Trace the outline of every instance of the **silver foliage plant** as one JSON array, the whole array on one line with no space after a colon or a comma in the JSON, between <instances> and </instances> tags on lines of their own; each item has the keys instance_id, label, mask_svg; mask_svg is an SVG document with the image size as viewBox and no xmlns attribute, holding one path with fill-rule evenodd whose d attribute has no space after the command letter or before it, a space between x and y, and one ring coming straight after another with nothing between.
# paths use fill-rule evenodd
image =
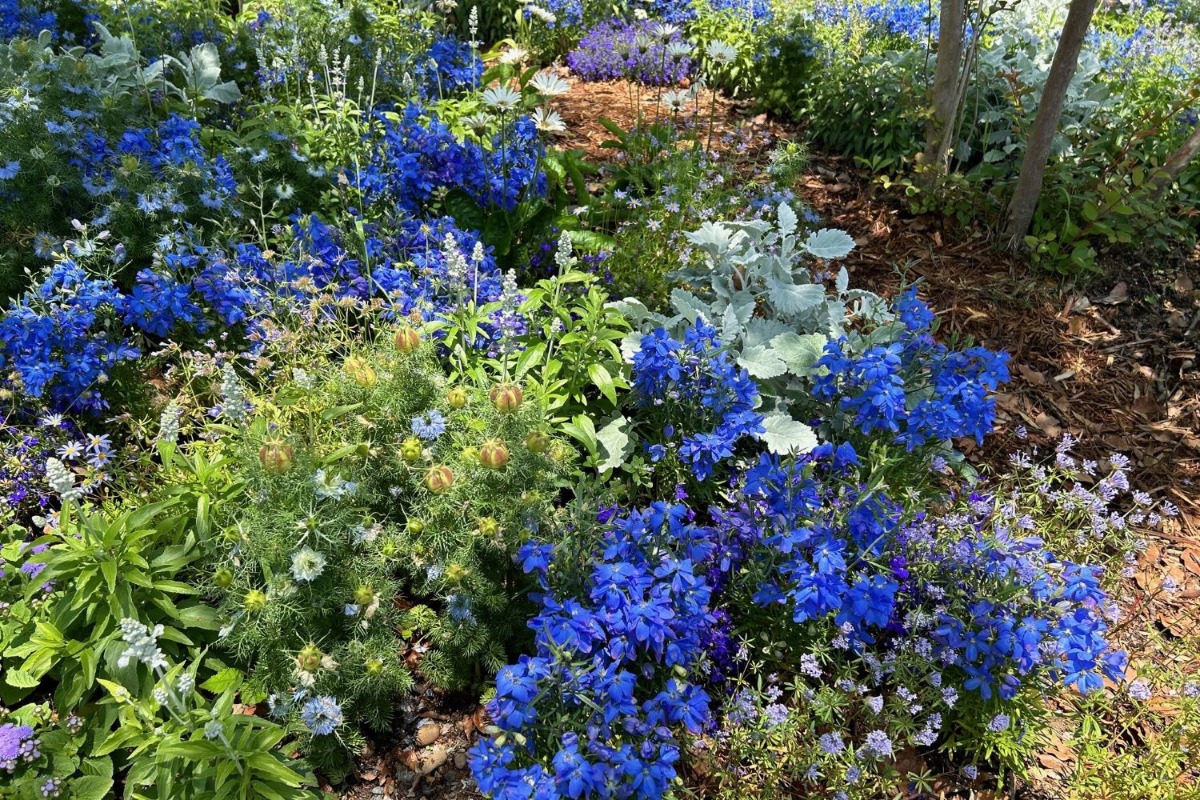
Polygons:
<instances>
[{"instance_id":1,"label":"silver foliage plant","mask_svg":"<svg viewBox=\"0 0 1200 800\"><path fill-rule=\"evenodd\" d=\"M215 44L208 42L196 45L189 52L163 56L148 65L138 51L133 40L125 36L113 36L101 23L93 23L101 43L97 53L79 45L56 50L49 30L42 32L32 49L24 43L0 43L0 83L18 84L30 77L30 67L39 65L71 77L74 82L84 84L102 98L119 99L138 94L162 91L187 102L195 109L206 101L228 104L241 99L240 90L233 81L221 81L220 54Z\"/></svg>"},{"instance_id":2,"label":"silver foliage plant","mask_svg":"<svg viewBox=\"0 0 1200 800\"><path fill-rule=\"evenodd\" d=\"M700 318L715 326L729 355L758 382L763 403L765 444L774 453L805 452L817 444L813 429L793 418L791 410L797 399L808 395L808 382L828 340L847 336L855 350L889 337L893 316L884 300L872 292L850 288L848 271L840 269L831 288L817 279L816 260L829 261L845 258L856 242L844 231L826 228L807 233L799 228L796 213L783 203L777 208L777 221L707 222L698 230L687 234L688 241L703 253L703 261L675 271L669 277L679 285L671 294L674 315L655 313L634 297L610 304L626 316L635 330L621 345L627 359L637 352L642 333L661 327L678 337ZM865 323L852 329L851 322Z\"/></svg>"}]
</instances>

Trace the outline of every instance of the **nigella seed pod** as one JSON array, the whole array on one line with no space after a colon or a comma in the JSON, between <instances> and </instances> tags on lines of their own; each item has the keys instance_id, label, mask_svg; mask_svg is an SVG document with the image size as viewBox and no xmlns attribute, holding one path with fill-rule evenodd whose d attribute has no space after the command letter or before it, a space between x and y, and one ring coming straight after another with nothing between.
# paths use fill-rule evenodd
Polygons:
<instances>
[{"instance_id":1,"label":"nigella seed pod","mask_svg":"<svg viewBox=\"0 0 1200 800\"><path fill-rule=\"evenodd\" d=\"M353 594L354 603L364 607L369 606L374 601L375 593L374 588L364 585L356 588Z\"/></svg>"},{"instance_id":2,"label":"nigella seed pod","mask_svg":"<svg viewBox=\"0 0 1200 800\"><path fill-rule=\"evenodd\" d=\"M314 644L310 643L301 649L296 658L296 663L299 668L306 672L315 672L321 665L323 655L318 647Z\"/></svg>"},{"instance_id":3,"label":"nigella seed pod","mask_svg":"<svg viewBox=\"0 0 1200 800\"><path fill-rule=\"evenodd\" d=\"M243 604L246 610L253 613L261 612L265 607L267 603L267 597L261 590L251 590L244 595Z\"/></svg>"},{"instance_id":4,"label":"nigella seed pod","mask_svg":"<svg viewBox=\"0 0 1200 800\"><path fill-rule=\"evenodd\" d=\"M382 660L372 657L368 657L365 662L366 671L370 675L379 675L383 672L384 664Z\"/></svg>"},{"instance_id":5,"label":"nigella seed pod","mask_svg":"<svg viewBox=\"0 0 1200 800\"><path fill-rule=\"evenodd\" d=\"M460 387L455 387L448 392L447 397L447 402L450 407L454 409L460 409L466 406L468 402L468 395L466 391Z\"/></svg>"},{"instance_id":6,"label":"nigella seed pod","mask_svg":"<svg viewBox=\"0 0 1200 800\"><path fill-rule=\"evenodd\" d=\"M401 443L400 450L400 455L404 461L411 464L417 462L422 457L423 446L421 440L416 437L409 437Z\"/></svg>"},{"instance_id":7,"label":"nigella seed pod","mask_svg":"<svg viewBox=\"0 0 1200 800\"><path fill-rule=\"evenodd\" d=\"M527 449L534 453L540 454L545 453L550 446L551 442L550 437L544 431L538 430L534 430L527 435L524 442Z\"/></svg>"},{"instance_id":8,"label":"nigella seed pod","mask_svg":"<svg viewBox=\"0 0 1200 800\"><path fill-rule=\"evenodd\" d=\"M213 580L216 585L221 588L227 588L232 585L235 577L233 571L226 567L222 567L215 572Z\"/></svg>"},{"instance_id":9,"label":"nigella seed pod","mask_svg":"<svg viewBox=\"0 0 1200 800\"><path fill-rule=\"evenodd\" d=\"M445 570L444 576L447 581L454 584L459 584L470 574L468 569L461 565L456 563L451 563Z\"/></svg>"},{"instance_id":10,"label":"nigella seed pod","mask_svg":"<svg viewBox=\"0 0 1200 800\"><path fill-rule=\"evenodd\" d=\"M418 350L421 344L421 338L419 332L410 326L404 326L397 330L394 340L396 349L403 354L410 354Z\"/></svg>"},{"instance_id":11,"label":"nigella seed pod","mask_svg":"<svg viewBox=\"0 0 1200 800\"><path fill-rule=\"evenodd\" d=\"M345 374L361 387L365 389L371 389L377 382L378 378L376 372L362 356L352 356L345 361L343 368Z\"/></svg>"},{"instance_id":12,"label":"nigella seed pod","mask_svg":"<svg viewBox=\"0 0 1200 800\"><path fill-rule=\"evenodd\" d=\"M451 488L454 483L454 475L451 469L447 466L433 466L427 471L424 480L424 484L429 491L436 494L444 492Z\"/></svg>"},{"instance_id":13,"label":"nigella seed pod","mask_svg":"<svg viewBox=\"0 0 1200 800\"><path fill-rule=\"evenodd\" d=\"M495 536L500 533L501 527L498 521L491 517L485 517L478 520L478 530L482 535L490 537Z\"/></svg>"},{"instance_id":14,"label":"nigella seed pod","mask_svg":"<svg viewBox=\"0 0 1200 800\"><path fill-rule=\"evenodd\" d=\"M407 523L406 528L408 532L419 536L425 529L425 525L423 521L419 519L410 519Z\"/></svg>"},{"instance_id":15,"label":"nigella seed pod","mask_svg":"<svg viewBox=\"0 0 1200 800\"><path fill-rule=\"evenodd\" d=\"M264 443L260 448L258 455L260 463L265 471L273 475L281 475L289 471L294 461L294 448L280 440L271 440Z\"/></svg>"},{"instance_id":16,"label":"nigella seed pod","mask_svg":"<svg viewBox=\"0 0 1200 800\"><path fill-rule=\"evenodd\" d=\"M514 384L499 384L491 389L489 397L495 408L502 413L513 413L520 407L523 401L523 391Z\"/></svg>"},{"instance_id":17,"label":"nigella seed pod","mask_svg":"<svg viewBox=\"0 0 1200 800\"><path fill-rule=\"evenodd\" d=\"M509 453L505 442L499 438L486 440L479 449L479 463L486 468L496 470L503 469L509 461Z\"/></svg>"}]
</instances>

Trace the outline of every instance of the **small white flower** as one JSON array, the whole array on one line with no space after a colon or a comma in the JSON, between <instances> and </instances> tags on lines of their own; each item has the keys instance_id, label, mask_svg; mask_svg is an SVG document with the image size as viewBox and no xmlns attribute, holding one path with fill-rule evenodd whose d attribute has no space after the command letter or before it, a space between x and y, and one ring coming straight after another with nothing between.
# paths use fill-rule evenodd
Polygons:
<instances>
[{"instance_id":1,"label":"small white flower","mask_svg":"<svg viewBox=\"0 0 1200 800\"><path fill-rule=\"evenodd\" d=\"M532 118L536 128L540 131L547 133L555 133L564 132L567 128L565 123L557 112L541 108L537 108L533 113Z\"/></svg>"},{"instance_id":2,"label":"small white flower","mask_svg":"<svg viewBox=\"0 0 1200 800\"><path fill-rule=\"evenodd\" d=\"M326 560L324 556L308 547L304 547L292 555L292 574L297 582L310 582L321 575L326 565Z\"/></svg>"},{"instance_id":3,"label":"small white flower","mask_svg":"<svg viewBox=\"0 0 1200 800\"><path fill-rule=\"evenodd\" d=\"M521 100L521 95L508 86L488 88L483 95L483 99L486 105L502 114L512 112L520 106Z\"/></svg>"},{"instance_id":4,"label":"small white flower","mask_svg":"<svg viewBox=\"0 0 1200 800\"><path fill-rule=\"evenodd\" d=\"M680 29L676 26L668 23L656 23L653 28L654 35L664 44L670 42L673 36L679 33Z\"/></svg>"},{"instance_id":5,"label":"small white flower","mask_svg":"<svg viewBox=\"0 0 1200 800\"><path fill-rule=\"evenodd\" d=\"M708 44L707 49L707 54L710 59L718 65L727 65L733 62L737 56L737 52L735 48L729 44L720 40L716 40Z\"/></svg>"},{"instance_id":6,"label":"small white flower","mask_svg":"<svg viewBox=\"0 0 1200 800\"><path fill-rule=\"evenodd\" d=\"M565 80L549 70L541 70L530 80L529 85L542 96L548 98L554 98L568 93L571 87Z\"/></svg>"},{"instance_id":7,"label":"small white flower","mask_svg":"<svg viewBox=\"0 0 1200 800\"><path fill-rule=\"evenodd\" d=\"M690 101L690 97L686 91L672 90L664 93L662 97L663 104L673 113L678 113L684 110L688 105Z\"/></svg>"},{"instance_id":8,"label":"small white flower","mask_svg":"<svg viewBox=\"0 0 1200 800\"><path fill-rule=\"evenodd\" d=\"M544 23L549 25L553 24L557 21L557 17L552 13L547 10L532 4L525 5L525 11L538 19Z\"/></svg>"},{"instance_id":9,"label":"small white flower","mask_svg":"<svg viewBox=\"0 0 1200 800\"><path fill-rule=\"evenodd\" d=\"M693 50L692 46L685 42L679 41L668 43L666 50L667 55L675 62L679 62L693 54Z\"/></svg>"},{"instance_id":10,"label":"small white flower","mask_svg":"<svg viewBox=\"0 0 1200 800\"><path fill-rule=\"evenodd\" d=\"M513 47L501 55L499 59L500 63L512 65L517 65L523 62L528 55L528 51L519 47Z\"/></svg>"},{"instance_id":11,"label":"small white flower","mask_svg":"<svg viewBox=\"0 0 1200 800\"><path fill-rule=\"evenodd\" d=\"M484 113L475 113L463 118L462 123L478 137L484 136L491 124L488 116Z\"/></svg>"}]
</instances>

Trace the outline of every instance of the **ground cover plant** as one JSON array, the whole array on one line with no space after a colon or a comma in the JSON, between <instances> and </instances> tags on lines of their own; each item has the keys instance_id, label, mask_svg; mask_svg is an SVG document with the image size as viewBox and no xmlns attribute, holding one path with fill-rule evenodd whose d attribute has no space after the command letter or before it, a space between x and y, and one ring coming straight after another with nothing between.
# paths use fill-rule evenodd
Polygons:
<instances>
[{"instance_id":1,"label":"ground cover plant","mask_svg":"<svg viewBox=\"0 0 1200 800\"><path fill-rule=\"evenodd\" d=\"M1002 4L964 10L893 4L652 0L626 3L141 2L10 0L0 11L0 798L281 798L422 796L520 798L966 797L1035 787L1051 752L1060 796L1182 798L1200 793L1196 635L1142 623L1144 606L1191 591L1173 571L1130 600L1157 542L1187 543L1188 484L1143 485L1130 455L1035 417L1036 434L1012 425L1010 387L1031 374L1000 342L964 336L919 274L887 253L888 283L868 280L858 259L871 240L808 204L813 177L854 178L813 164L831 151L855 158L913 214L943 213L945 231L999 224L1026 179L1064 8ZM1099 269L1101 250L1136 243L1171 249L1191 241L1194 169L1186 152L1195 133L1194 11L1183 5L1109 8L1098 14L1068 85L1035 215L1021 234L1026 271ZM961 23L965 42L948 147L939 147L937 69L948 60L944 26ZM611 101L577 129L581 100L602 89Z\"/></svg>"}]
</instances>

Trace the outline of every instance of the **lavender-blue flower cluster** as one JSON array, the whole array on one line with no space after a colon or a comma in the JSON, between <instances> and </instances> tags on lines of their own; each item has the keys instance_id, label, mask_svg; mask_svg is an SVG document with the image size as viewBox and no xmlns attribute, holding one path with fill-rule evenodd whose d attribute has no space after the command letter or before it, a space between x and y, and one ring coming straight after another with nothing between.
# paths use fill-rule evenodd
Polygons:
<instances>
[{"instance_id":1,"label":"lavender-blue flower cluster","mask_svg":"<svg viewBox=\"0 0 1200 800\"><path fill-rule=\"evenodd\" d=\"M598 24L587 32L576 47L567 56L567 64L586 81L598 81L627 79L651 85L662 86L677 84L691 75L694 65L689 57L675 58L667 54L667 45L654 35L654 23L648 20L629 22L614 19ZM679 31L672 34L671 43L680 41Z\"/></svg>"}]
</instances>

